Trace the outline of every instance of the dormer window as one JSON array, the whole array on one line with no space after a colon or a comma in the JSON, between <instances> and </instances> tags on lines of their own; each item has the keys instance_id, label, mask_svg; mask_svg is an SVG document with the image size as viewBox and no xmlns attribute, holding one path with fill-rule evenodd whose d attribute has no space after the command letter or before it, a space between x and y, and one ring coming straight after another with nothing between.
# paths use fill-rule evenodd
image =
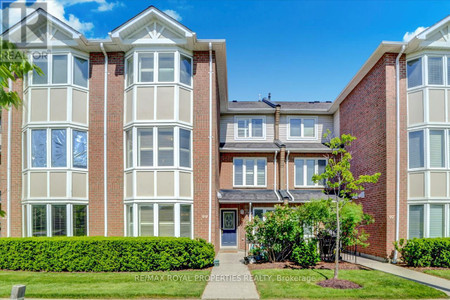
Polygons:
<instances>
[{"instance_id":1,"label":"dormer window","mask_svg":"<svg viewBox=\"0 0 450 300\"><path fill-rule=\"evenodd\" d=\"M237 117L235 124L236 130L235 134L236 138L241 139L260 139L264 138L265 129L264 127L265 121L263 117Z\"/></svg>"},{"instance_id":2,"label":"dormer window","mask_svg":"<svg viewBox=\"0 0 450 300\"><path fill-rule=\"evenodd\" d=\"M289 138L296 139L304 139L302 138L309 139L316 138L316 124L317 119L315 118L305 117L307 118L299 117L291 118L289 118Z\"/></svg>"}]
</instances>

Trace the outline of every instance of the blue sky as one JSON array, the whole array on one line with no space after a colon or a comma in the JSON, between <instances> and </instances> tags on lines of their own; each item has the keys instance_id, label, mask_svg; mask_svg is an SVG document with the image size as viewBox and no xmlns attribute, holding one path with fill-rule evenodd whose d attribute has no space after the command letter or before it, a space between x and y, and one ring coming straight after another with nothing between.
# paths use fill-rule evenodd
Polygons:
<instances>
[{"instance_id":1,"label":"blue sky","mask_svg":"<svg viewBox=\"0 0 450 300\"><path fill-rule=\"evenodd\" d=\"M227 40L227 59L229 100L257 100L259 94L266 96L268 92L272 92L272 99L278 101L291 101L334 100L382 40L401 41L406 32L413 32L420 26L428 27L450 14L450 1L289 1L285 0L269 1L260 0L222 1L195 0L191 1L181 0L156 1L136 0L56 0L51 5L55 14L71 22L88 37L106 37L108 32L152 4L162 10L170 10L179 17L182 23L197 33L198 38L222 38Z\"/></svg>"}]
</instances>

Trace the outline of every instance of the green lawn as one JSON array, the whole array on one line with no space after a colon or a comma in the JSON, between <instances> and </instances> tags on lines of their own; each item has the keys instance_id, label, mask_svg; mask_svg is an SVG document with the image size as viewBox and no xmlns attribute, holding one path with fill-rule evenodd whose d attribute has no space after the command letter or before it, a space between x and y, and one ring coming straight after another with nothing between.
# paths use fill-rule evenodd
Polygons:
<instances>
[{"instance_id":1,"label":"green lawn","mask_svg":"<svg viewBox=\"0 0 450 300\"><path fill-rule=\"evenodd\" d=\"M179 298L200 298L206 285L206 280L205 276L209 275L210 271L201 270L200 271L159 272L137 273L56 273L36 272L14 271L0 271L0 297L10 297L11 287L16 284L23 284L27 285L26 292L26 297L35 298L136 298L141 297L164 298L174 297Z\"/></svg>"},{"instance_id":2,"label":"green lawn","mask_svg":"<svg viewBox=\"0 0 450 300\"><path fill-rule=\"evenodd\" d=\"M340 279L350 280L364 287L360 289L350 290L341 290L319 287L316 283L333 276L333 270L313 270L271 269L269 270L255 270L251 272L255 278L257 288L262 298L308 298L331 299L366 298L388 299L413 298L447 298L445 293L417 283L388 274L377 271L361 270L340 270Z\"/></svg>"},{"instance_id":3,"label":"green lawn","mask_svg":"<svg viewBox=\"0 0 450 300\"><path fill-rule=\"evenodd\" d=\"M424 270L423 272L428 274L433 275L447 279L449 279L450 281L450 269L440 269L438 270Z\"/></svg>"}]
</instances>

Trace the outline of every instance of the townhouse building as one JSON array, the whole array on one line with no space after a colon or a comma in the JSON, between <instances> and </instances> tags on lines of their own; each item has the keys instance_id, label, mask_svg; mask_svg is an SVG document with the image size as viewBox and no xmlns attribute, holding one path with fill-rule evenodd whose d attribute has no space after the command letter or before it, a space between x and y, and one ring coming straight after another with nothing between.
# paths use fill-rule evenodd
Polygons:
<instances>
[{"instance_id":1,"label":"townhouse building","mask_svg":"<svg viewBox=\"0 0 450 300\"><path fill-rule=\"evenodd\" d=\"M13 83L10 88L18 92L23 100L23 107L2 111L1 204L7 215L1 221L1 237L54 236L168 236L202 238L214 243L217 249L243 249L247 248L244 228L247 221L272 209L276 204L297 205L323 197L321 184L312 182L311 177L325 168L330 151L322 134L329 130L333 136L349 133L358 138L352 145L354 175L381 172L379 183L367 186L367 190L353 201L363 203L364 210L374 216L376 222L368 227L370 247L360 250L371 257L388 258L395 256L393 242L401 238L450 236L449 145L450 137L450 16L435 24L408 42L382 42L334 102L277 101L269 96L259 101L229 101L227 91L226 45L224 40L200 40L194 32L154 7L150 7L111 31L106 40L91 40L40 8L3 33L3 37L26 49L32 61L44 71L43 77L35 73Z\"/></svg>"}]
</instances>

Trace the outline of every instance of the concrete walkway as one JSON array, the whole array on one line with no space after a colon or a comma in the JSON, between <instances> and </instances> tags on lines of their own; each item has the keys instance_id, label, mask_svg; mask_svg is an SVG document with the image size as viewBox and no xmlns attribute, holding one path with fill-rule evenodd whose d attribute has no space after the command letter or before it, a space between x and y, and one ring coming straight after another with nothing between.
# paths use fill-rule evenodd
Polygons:
<instances>
[{"instance_id":1,"label":"concrete walkway","mask_svg":"<svg viewBox=\"0 0 450 300\"><path fill-rule=\"evenodd\" d=\"M444 292L450 297L450 282L449 280L430 275L420 272L397 266L389 263L385 263L378 261L361 257L357 257L357 264L376 270L377 270L391 274L410 280L426 285ZM354 263L355 261L354 256L346 255L347 261Z\"/></svg>"},{"instance_id":2,"label":"concrete walkway","mask_svg":"<svg viewBox=\"0 0 450 300\"><path fill-rule=\"evenodd\" d=\"M220 266L216 267L213 267L209 281L203 294L202 299L259 299L259 295L257 292L256 287L252 279L251 274L246 265L242 263L244 256L244 252L239 252L219 252L216 258L220 261Z\"/></svg>"}]
</instances>

